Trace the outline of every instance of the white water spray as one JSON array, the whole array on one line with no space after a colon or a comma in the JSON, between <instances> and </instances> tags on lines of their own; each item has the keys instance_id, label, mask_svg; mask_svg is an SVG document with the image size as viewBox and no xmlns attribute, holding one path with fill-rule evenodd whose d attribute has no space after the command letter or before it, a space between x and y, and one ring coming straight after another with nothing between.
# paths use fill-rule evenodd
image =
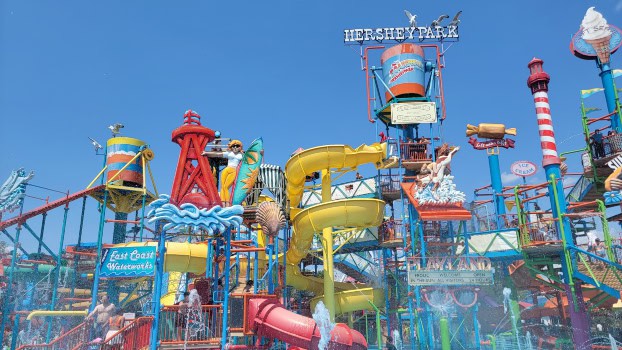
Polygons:
<instances>
[{"instance_id":1,"label":"white water spray","mask_svg":"<svg viewBox=\"0 0 622 350\"><path fill-rule=\"evenodd\" d=\"M534 350L534 348L532 342L531 335L529 331L527 331L526 334L526 344L527 350Z\"/></svg>"},{"instance_id":2,"label":"white water spray","mask_svg":"<svg viewBox=\"0 0 622 350\"><path fill-rule=\"evenodd\" d=\"M503 297L504 311L506 314L509 308L512 324L514 334L516 335L517 345L519 350L522 350L518 331L516 323L517 322L513 307L512 308L510 297L512 292L511 289L507 287L503 289Z\"/></svg>"},{"instance_id":3,"label":"white water spray","mask_svg":"<svg viewBox=\"0 0 622 350\"><path fill-rule=\"evenodd\" d=\"M393 330L392 334L394 342L394 344L397 350L402 350L403 348L403 343L402 345L400 334L398 330L396 329L394 330Z\"/></svg>"},{"instance_id":4,"label":"white water spray","mask_svg":"<svg viewBox=\"0 0 622 350\"><path fill-rule=\"evenodd\" d=\"M203 331L204 325L201 298L198 293L196 289L191 289L189 296L188 308L186 316L186 323L184 345L184 349L187 349L187 345L190 338L196 337L199 332Z\"/></svg>"},{"instance_id":5,"label":"white water spray","mask_svg":"<svg viewBox=\"0 0 622 350\"><path fill-rule=\"evenodd\" d=\"M616 341L611 334L609 334L610 348L612 350L618 350L617 342Z\"/></svg>"},{"instance_id":6,"label":"white water spray","mask_svg":"<svg viewBox=\"0 0 622 350\"><path fill-rule=\"evenodd\" d=\"M331 337L331 333L335 326L335 323L332 323L330 319L330 313L321 300L316 305L312 316L316 323L320 332L321 336L320 340L318 344L318 350L325 350L327 347Z\"/></svg>"}]
</instances>

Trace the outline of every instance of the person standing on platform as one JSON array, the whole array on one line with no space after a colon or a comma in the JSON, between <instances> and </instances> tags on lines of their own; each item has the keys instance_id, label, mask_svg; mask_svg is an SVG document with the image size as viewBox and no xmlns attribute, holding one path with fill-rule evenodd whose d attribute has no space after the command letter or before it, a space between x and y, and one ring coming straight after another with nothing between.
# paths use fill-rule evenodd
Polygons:
<instances>
[{"instance_id":1,"label":"person standing on platform","mask_svg":"<svg viewBox=\"0 0 622 350\"><path fill-rule=\"evenodd\" d=\"M100 338L103 340L107 333L109 326L109 321L114 313L115 308L116 308L114 304L110 303L108 296L105 293L101 298L101 304L97 305L89 315L87 316L87 320L92 321L95 316L94 331L94 339Z\"/></svg>"}]
</instances>

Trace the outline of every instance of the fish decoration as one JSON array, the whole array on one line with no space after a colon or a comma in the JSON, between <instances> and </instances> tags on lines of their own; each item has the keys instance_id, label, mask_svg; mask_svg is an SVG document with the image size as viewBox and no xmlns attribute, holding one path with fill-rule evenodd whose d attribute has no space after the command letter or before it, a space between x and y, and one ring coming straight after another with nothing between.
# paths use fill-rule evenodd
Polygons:
<instances>
[{"instance_id":1,"label":"fish decoration","mask_svg":"<svg viewBox=\"0 0 622 350\"><path fill-rule=\"evenodd\" d=\"M263 231L267 236L271 237L275 237L280 229L282 229L285 225L285 218L284 214L279 205L273 202L263 202L258 206L256 217L257 223L261 225Z\"/></svg>"},{"instance_id":2,"label":"fish decoration","mask_svg":"<svg viewBox=\"0 0 622 350\"><path fill-rule=\"evenodd\" d=\"M504 124L481 123L477 126L467 124L466 136L476 135L480 138L497 139L502 139L506 134L516 136L517 132L516 128L508 128L507 130Z\"/></svg>"},{"instance_id":3,"label":"fish decoration","mask_svg":"<svg viewBox=\"0 0 622 350\"><path fill-rule=\"evenodd\" d=\"M231 199L233 205L240 204L243 202L254 186L258 178L260 168L263 158L263 142L262 138L258 138L251 143L250 147L246 150L238 167L237 175L231 190Z\"/></svg>"}]
</instances>

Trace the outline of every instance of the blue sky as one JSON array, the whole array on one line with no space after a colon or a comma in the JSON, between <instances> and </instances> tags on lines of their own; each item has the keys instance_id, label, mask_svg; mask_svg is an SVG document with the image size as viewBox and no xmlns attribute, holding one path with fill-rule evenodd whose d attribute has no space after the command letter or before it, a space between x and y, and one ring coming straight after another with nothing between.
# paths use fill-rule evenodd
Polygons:
<instances>
[{"instance_id":1,"label":"blue sky","mask_svg":"<svg viewBox=\"0 0 622 350\"><path fill-rule=\"evenodd\" d=\"M541 162L534 107L526 81L528 74L527 64L534 55L545 60L545 70L552 76L550 98L559 149L568 150L582 147L578 90L601 86L595 63L573 57L568 48L571 35L577 31L587 7L596 6L612 24L621 25L622 1L453 1L414 2L412 1L247 1L241 2L187 1L175 3L159 1L117 1L95 2L73 1L4 1L0 3L0 121L0 144L2 151L0 178L19 166L36 171L35 184L73 192L84 188L101 168L101 157L95 156L87 136L103 142L110 136L106 126L118 121L126 125L123 134L148 141L156 156L152 164L159 190L169 192L180 147L170 141L171 131L180 125L186 108L200 112L204 124L228 137L238 138L247 144L258 136L264 137L266 162L284 165L292 150L326 144L349 144L355 146L376 141L376 126L367 122L364 78L357 51L343 45L343 29L407 25L404 8L416 13L422 23L428 23L441 14L463 11L459 42L448 49L443 73L448 114L444 129L445 140L463 147L452 166L459 187L470 195L473 189L489 183L486 154L471 149L464 134L466 123L497 122L518 128L517 149L501 151L501 166L507 174L511 163L520 159ZM602 94L590 98L590 106L605 107ZM622 68L621 53L612 57L613 67ZM372 166L360 169L364 175L374 175ZM571 171L579 171L578 162L573 160ZM40 203L28 200L27 208Z\"/></svg>"}]
</instances>

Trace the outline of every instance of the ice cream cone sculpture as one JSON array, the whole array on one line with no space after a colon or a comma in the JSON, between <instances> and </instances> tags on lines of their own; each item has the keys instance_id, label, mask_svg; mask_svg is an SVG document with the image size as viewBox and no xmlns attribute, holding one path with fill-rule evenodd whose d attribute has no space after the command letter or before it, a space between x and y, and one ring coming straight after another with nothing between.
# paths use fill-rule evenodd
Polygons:
<instances>
[{"instance_id":1,"label":"ice cream cone sculpture","mask_svg":"<svg viewBox=\"0 0 622 350\"><path fill-rule=\"evenodd\" d=\"M590 7L587 11L581 24L582 32L582 39L593 47L597 54L599 60L601 64L608 64L610 60L610 42L612 35L612 33L606 20L598 11L594 10L594 7Z\"/></svg>"},{"instance_id":2,"label":"ice cream cone sculpture","mask_svg":"<svg viewBox=\"0 0 622 350\"><path fill-rule=\"evenodd\" d=\"M502 139L505 134L510 135L516 135L516 128L508 128L507 130L504 124L481 123L477 126L467 124L466 136L476 135L481 138L496 139Z\"/></svg>"}]
</instances>

